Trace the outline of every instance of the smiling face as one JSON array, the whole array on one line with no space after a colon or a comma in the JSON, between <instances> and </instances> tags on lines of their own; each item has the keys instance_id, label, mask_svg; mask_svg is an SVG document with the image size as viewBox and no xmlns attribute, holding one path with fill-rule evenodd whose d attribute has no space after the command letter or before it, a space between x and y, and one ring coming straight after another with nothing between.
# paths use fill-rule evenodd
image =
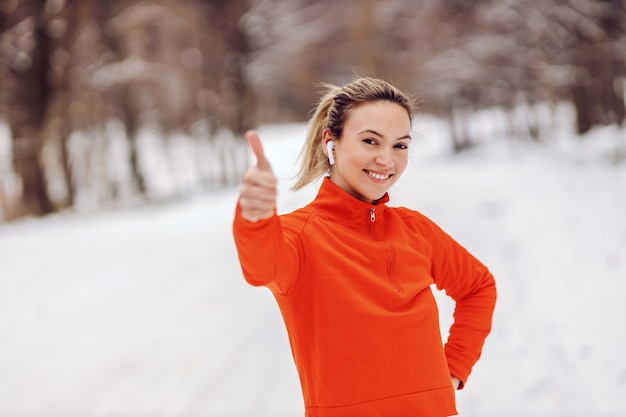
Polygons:
<instances>
[{"instance_id":1,"label":"smiling face","mask_svg":"<svg viewBox=\"0 0 626 417\"><path fill-rule=\"evenodd\" d=\"M335 140L334 165L331 170L330 179L342 189L361 201L371 203L381 198L398 179L408 164L408 147L411 140L410 134L411 122L407 110L397 103L386 101L378 101L360 105L350 110L340 138ZM328 140L332 139L327 131L324 131L324 148Z\"/></svg>"}]
</instances>

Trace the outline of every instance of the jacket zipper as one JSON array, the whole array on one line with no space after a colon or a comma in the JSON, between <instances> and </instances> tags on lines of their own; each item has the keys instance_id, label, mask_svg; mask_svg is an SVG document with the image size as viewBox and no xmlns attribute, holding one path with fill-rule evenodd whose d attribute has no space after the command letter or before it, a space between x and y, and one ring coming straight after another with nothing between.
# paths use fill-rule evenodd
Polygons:
<instances>
[{"instance_id":1,"label":"jacket zipper","mask_svg":"<svg viewBox=\"0 0 626 417\"><path fill-rule=\"evenodd\" d=\"M392 268L395 257L395 248L392 242L386 242L389 247L391 253L387 263L387 271L388 277L392 285L396 292L402 291L399 285L393 277ZM370 235L373 240L378 240L375 235L373 231L373 224L376 220L376 210L374 206L369 209L370 229Z\"/></svg>"}]
</instances>

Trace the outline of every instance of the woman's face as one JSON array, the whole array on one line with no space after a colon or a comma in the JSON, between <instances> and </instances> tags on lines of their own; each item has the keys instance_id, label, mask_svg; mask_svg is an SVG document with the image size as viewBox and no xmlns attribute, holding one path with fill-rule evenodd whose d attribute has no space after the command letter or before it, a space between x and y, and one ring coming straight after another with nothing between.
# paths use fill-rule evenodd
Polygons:
<instances>
[{"instance_id":1,"label":"woman's face","mask_svg":"<svg viewBox=\"0 0 626 417\"><path fill-rule=\"evenodd\" d=\"M359 200L370 203L381 198L399 178L407 166L411 124L407 111L399 104L387 101L360 104L349 111L342 135L335 143L335 164L332 168L330 178L335 184ZM330 138L326 133L324 137L325 143Z\"/></svg>"}]
</instances>

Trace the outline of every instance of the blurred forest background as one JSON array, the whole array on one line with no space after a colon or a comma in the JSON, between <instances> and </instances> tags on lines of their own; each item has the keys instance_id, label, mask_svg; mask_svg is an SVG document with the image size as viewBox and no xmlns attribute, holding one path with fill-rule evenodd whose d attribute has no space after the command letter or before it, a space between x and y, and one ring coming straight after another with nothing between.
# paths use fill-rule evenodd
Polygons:
<instances>
[{"instance_id":1,"label":"blurred forest background","mask_svg":"<svg viewBox=\"0 0 626 417\"><path fill-rule=\"evenodd\" d=\"M480 141L481 132L474 115L485 109L501 109L503 132L525 141L549 142L551 121L544 117L564 104L572 108L574 129L582 136L597 125L624 125L626 78L626 0L152 0L0 0L0 222L70 209L78 210L161 201L237 183L248 162L242 132L261 123L306 121L318 95L317 82L345 83L355 75L382 77L420 98L422 110L449 121L451 148L459 153Z\"/></svg>"}]
</instances>

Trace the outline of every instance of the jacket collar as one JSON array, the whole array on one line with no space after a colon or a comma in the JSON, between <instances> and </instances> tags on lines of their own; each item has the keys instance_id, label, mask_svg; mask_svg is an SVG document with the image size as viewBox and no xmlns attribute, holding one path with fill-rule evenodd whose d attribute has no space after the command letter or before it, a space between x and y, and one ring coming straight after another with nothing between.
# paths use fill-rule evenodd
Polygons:
<instances>
[{"instance_id":1,"label":"jacket collar","mask_svg":"<svg viewBox=\"0 0 626 417\"><path fill-rule=\"evenodd\" d=\"M373 204L366 203L352 196L331 181L329 177L325 177L315 199L310 205L318 212L339 222L364 224L362 223L371 221L371 209L375 209L375 214L376 222L381 220L389 198L388 192Z\"/></svg>"}]
</instances>

